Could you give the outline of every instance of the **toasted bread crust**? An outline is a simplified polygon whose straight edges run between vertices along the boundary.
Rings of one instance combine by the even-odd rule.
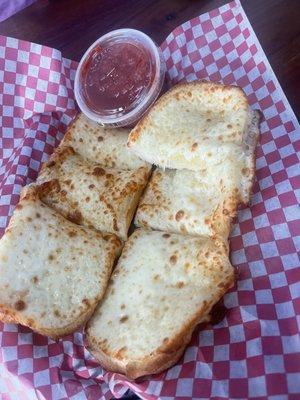
[[[168,354],[157,354],[150,356],[146,359],[125,363],[110,356],[97,347],[94,347],[91,345],[86,346],[89,350],[104,368],[110,371],[123,374],[130,379],[135,379],[142,376],[150,375],[159,373],[172,366],[180,359],[185,350],[185,346],[184,346],[176,351]]]
[[[7,315],[7,310],[3,309],[2,311],[1,309],[1,305],[0,307],[0,321],[4,323],[10,324],[11,323],[15,323],[15,319],[8,314]]]
[[[253,112],[253,116],[252,120],[254,129],[253,136],[253,150],[251,153],[250,164],[250,168],[251,184],[249,185],[248,198],[249,199],[250,199],[253,192],[253,189],[255,180],[256,162],[256,158],[257,146],[259,141],[260,135],[260,130],[259,128],[262,118],[263,115],[260,110],[254,110]],[[241,201],[242,204],[247,206],[249,203],[249,201]]]
[[[30,328],[36,332],[42,335],[47,336],[54,340],[61,338],[74,332],[80,328],[85,325],[92,315],[99,301],[95,301],[94,303],[89,306],[86,310],[79,315],[77,320],[68,325],[58,328],[52,329],[41,326],[38,321],[31,318],[24,318],[22,314],[9,307],[0,304],[0,320],[4,323],[11,323],[20,324],[26,326]]]

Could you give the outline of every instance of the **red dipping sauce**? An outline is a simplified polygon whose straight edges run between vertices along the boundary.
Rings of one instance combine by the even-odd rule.
[[[129,29],[122,29],[106,35],[98,40],[85,54],[79,65],[75,80],[75,96],[81,110],[89,117],[102,125],[113,126],[122,126],[134,124],[146,111],[159,95],[164,79],[165,67],[160,50],[150,38],[141,32]]]
[[[83,93],[86,100],[90,107],[97,112],[97,110],[116,111],[122,111],[128,109],[151,84],[154,78],[155,70],[150,58],[145,49],[130,43],[117,43],[107,47],[99,46],[94,49],[91,57],[87,60],[82,73],[83,89]]]

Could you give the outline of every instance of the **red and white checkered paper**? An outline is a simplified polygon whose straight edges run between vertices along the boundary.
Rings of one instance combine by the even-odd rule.
[[[300,169],[299,165],[300,127],[268,62],[239,2],[235,1],[185,23],[174,30],[161,46],[171,81],[205,79],[242,86],[252,106],[260,109],[264,116],[256,160],[257,174],[251,206],[240,211],[231,239],[231,260],[239,272],[238,285],[223,298],[228,311],[226,318],[218,325],[197,329],[184,355],[177,365],[167,371],[149,379],[132,382],[120,375],[105,372],[84,347],[82,331],[56,342],[34,333],[28,328],[11,324],[0,324],[0,398],[4,400],[21,399],[108,399],[113,396],[120,397],[129,388],[145,399],[246,399],[300,399],[300,338],[299,334],[300,296],[300,264],[299,260],[300,238]],[[72,88],[76,63],[64,59],[57,50],[10,38],[0,37],[0,105],[1,109],[0,226],[3,231],[18,200],[18,193],[24,184],[35,179],[41,164],[58,144],[65,129],[76,113]]]

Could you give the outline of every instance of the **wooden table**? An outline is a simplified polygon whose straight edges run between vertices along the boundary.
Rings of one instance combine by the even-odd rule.
[[[106,32],[116,28],[127,27],[135,28],[143,31],[151,36],[159,43],[179,24],[227,2],[223,0],[38,0],[36,3],[0,24],[0,34],[6,35],[50,46],[61,50],[64,56],[75,60],[79,60],[84,51],[93,41]],[[300,113],[300,0],[240,0],[268,58],[299,120]]]

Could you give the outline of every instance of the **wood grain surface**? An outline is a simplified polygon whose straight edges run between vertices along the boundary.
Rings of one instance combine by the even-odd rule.
[[[61,50],[64,56],[78,61],[86,48],[101,35],[111,30],[123,27],[129,27],[142,30],[159,43],[179,24],[227,2],[222,0],[38,0],[37,2],[15,15],[0,24],[0,34],[35,42],[53,47]],[[241,0],[243,7],[278,78],[299,120],[300,111],[300,0]]]

